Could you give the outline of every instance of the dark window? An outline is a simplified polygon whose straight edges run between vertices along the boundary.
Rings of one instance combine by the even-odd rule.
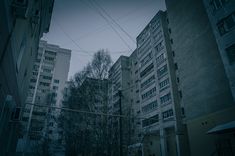
[[[179,91],[179,97],[182,98],[182,91]]]
[[[145,127],[153,124],[158,122],[159,120],[159,115],[157,115],[159,114],[155,115],[147,119],[142,120],[142,127]]]
[[[172,51],[172,55],[174,58],[175,54],[175,51]]]
[[[171,35],[171,29],[169,27],[169,32]]]
[[[60,80],[54,79],[54,83],[59,83],[59,81]]]
[[[141,78],[150,73],[150,72],[153,68],[154,67],[153,63],[151,64],[143,70],[140,74],[140,76]]]
[[[178,65],[179,64],[175,63],[175,70],[178,70]]]
[[[178,76],[177,79],[178,84],[180,80]]]
[[[235,44],[231,45],[230,47],[226,48],[226,51],[228,59],[230,64],[233,64],[235,61]]]

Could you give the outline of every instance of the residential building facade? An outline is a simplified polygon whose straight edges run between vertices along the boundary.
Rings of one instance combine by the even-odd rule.
[[[209,20],[215,37],[218,47],[222,60],[225,70],[226,74],[228,78],[233,97],[233,98],[235,102],[235,28],[235,2],[232,0],[216,0],[210,1],[204,0],[205,9],[206,9]]]
[[[32,1],[22,0],[24,1],[16,0],[9,1],[7,0],[2,0],[0,7],[0,14],[1,18],[0,27],[0,36],[1,40],[0,47],[0,108],[1,115],[0,122],[0,153],[4,155],[14,155],[17,142],[17,138],[19,134],[19,121],[21,114],[21,108],[24,108],[30,78],[34,59],[38,48],[39,41],[43,34],[49,31],[51,17],[54,1],[52,0]],[[13,120],[11,117],[12,112],[15,112]]]
[[[110,143],[108,154],[112,156],[114,156],[118,155],[122,150],[123,155],[127,155],[129,142],[130,142],[130,119],[126,116],[130,117],[130,111],[131,107],[130,102],[130,88],[131,90],[130,81],[130,68],[129,63],[130,65],[129,57],[125,56],[120,56],[119,58],[110,69],[109,74],[108,81],[109,79],[108,90],[108,114],[121,115],[123,115],[127,117],[118,117],[110,116],[108,117],[108,121],[109,137]]]
[[[187,140],[178,136],[179,131],[184,131],[184,128],[181,122],[183,115],[178,101],[180,96],[180,92],[176,88],[175,70],[177,69],[177,65],[173,61],[174,54],[171,50],[171,45],[172,39],[170,41],[166,17],[166,12],[159,11],[138,36],[137,39],[137,55],[139,62],[139,87],[140,105],[142,132],[143,151],[144,155],[183,155],[183,150],[179,147]]]
[[[185,116],[184,120],[186,124],[189,144],[190,155],[194,156],[199,155],[211,155],[216,154],[218,147],[222,149],[222,147],[218,143],[216,137],[212,135],[208,135],[208,133],[214,126],[234,120],[234,115],[231,114],[231,110],[234,110],[234,102],[230,86],[232,81],[227,71],[233,67],[228,67],[228,58],[222,58],[221,60],[220,48],[222,44],[217,42],[216,36],[214,34],[209,20],[206,9],[212,10],[207,5],[205,10],[203,0],[193,0],[189,1],[177,0],[174,1],[166,0],[168,26],[171,33],[170,33],[172,52],[174,52],[174,61],[177,65],[176,78],[178,85],[178,89],[180,92],[180,106],[184,108]],[[225,141],[227,138],[220,142],[224,145],[230,140]],[[210,3],[214,3],[214,1],[205,1],[206,4]],[[231,42],[232,39],[225,40],[223,42]],[[228,55],[223,51],[222,57]],[[216,2],[223,2],[219,0]],[[231,46],[232,44],[226,46]]]
[[[25,153],[36,152],[31,149],[35,149],[42,141],[46,140],[52,144],[49,148],[49,151],[59,155],[61,151],[55,151],[56,147],[53,146],[59,146],[62,142],[62,130],[58,127],[58,123],[57,119],[60,113],[60,109],[50,108],[50,106],[58,107],[62,106],[63,91],[68,77],[69,65],[70,67],[71,50],[61,48],[56,45],[49,44],[45,41],[40,41],[39,48],[36,59],[34,64],[28,92],[28,96],[26,100],[26,104],[22,118],[24,130],[22,136],[18,142],[18,153]]]

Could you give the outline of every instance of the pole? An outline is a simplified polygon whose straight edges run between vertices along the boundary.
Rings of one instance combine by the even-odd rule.
[[[120,116],[119,120],[119,128],[120,136],[119,134],[120,143],[120,147],[119,145],[120,151],[120,156],[123,156],[123,149],[122,146],[123,142],[122,138],[123,140],[122,136],[123,138],[122,134],[123,136],[122,131],[122,119]],[[122,113],[122,106],[121,101],[122,103],[121,98],[122,98],[122,94],[121,90],[118,91],[119,95],[119,103],[120,115],[121,117]]]

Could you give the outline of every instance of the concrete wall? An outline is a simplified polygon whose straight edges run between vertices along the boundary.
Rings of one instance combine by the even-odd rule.
[[[233,101],[228,82],[215,39],[205,10],[203,4],[202,0],[185,1],[179,0],[172,1],[170,0],[166,0],[166,4],[168,11],[169,28],[171,29],[171,37],[173,42],[172,49],[175,53],[175,61],[178,65],[178,70],[177,75],[179,78],[179,87],[182,92],[182,99],[181,103],[185,109],[186,118],[191,119],[231,106]]]
[[[207,115],[201,116],[201,117],[194,120],[192,120],[187,124],[189,137],[190,146],[191,152],[191,156],[199,156],[197,155],[204,156],[208,156],[213,154],[216,150],[216,142],[219,137],[219,135],[211,134],[207,134],[208,131],[218,125],[226,123],[231,121],[235,119],[235,107],[231,107],[233,108],[230,108],[215,112]],[[231,139],[235,140],[234,139],[234,137],[231,132]],[[227,137],[222,136],[223,140]]]
[[[205,8],[207,12],[214,35],[216,39],[216,40],[220,53],[225,69],[227,76],[229,80],[231,90],[233,95],[234,100],[235,102],[235,62],[230,62],[227,55],[226,48],[230,47],[230,46],[235,44],[235,32],[234,25],[233,23],[233,27],[226,33],[222,35],[219,34],[217,23],[229,16],[229,15],[234,14],[235,8],[235,1],[232,1],[232,0],[225,3],[224,4],[220,3],[221,7],[221,8],[214,10],[213,9],[212,5],[208,0],[204,0]],[[235,21],[235,19],[232,20]]]

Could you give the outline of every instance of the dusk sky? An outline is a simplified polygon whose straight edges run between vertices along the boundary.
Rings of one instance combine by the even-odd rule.
[[[70,77],[83,68],[92,57],[92,54],[100,49],[107,49],[110,53],[114,63],[120,55],[124,55],[129,56],[136,47],[136,43],[132,42],[159,10],[165,10],[165,5],[164,0],[92,0],[55,0],[55,1],[51,24],[49,33],[45,34],[44,35],[43,39],[47,41],[51,44],[56,44],[63,48],[67,48],[72,50],[72,54],[70,66],[69,77]],[[106,19],[99,14],[102,7],[115,21],[132,37],[129,37],[105,14]],[[122,39],[117,35],[119,34]],[[109,22],[107,22],[108,18]]]

